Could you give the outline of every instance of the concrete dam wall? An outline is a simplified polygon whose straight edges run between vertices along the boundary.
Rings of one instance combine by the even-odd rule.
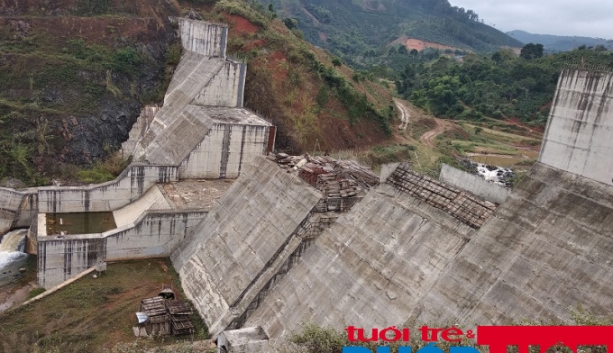
[[[443,163],[440,174],[440,180],[446,183],[470,192],[475,195],[480,197],[488,201],[500,204],[504,202],[509,196],[512,190],[487,181],[482,177],[457,169]]]
[[[180,275],[185,293],[194,303],[209,327],[210,332],[220,333],[232,320],[230,309],[240,301],[240,297],[277,254],[277,250],[284,247],[290,236],[308,216],[323,196],[317,191],[308,187],[299,179],[282,171],[272,162],[259,157],[257,165],[248,165],[241,176],[222,198],[219,204],[197,228],[191,238],[186,240],[172,255],[173,264]]]
[[[165,183],[178,180],[178,168],[171,166],[160,166],[132,164],[114,180],[106,183],[91,186],[69,187],[38,187],[38,213],[57,213],[113,211],[138,199],[148,191],[154,185],[158,183]]]
[[[224,24],[214,24],[196,20],[192,20],[185,18],[177,19],[179,27],[179,32],[183,48],[189,51],[210,57],[218,57],[225,58],[226,52],[228,33],[228,27]]]
[[[174,248],[187,234],[187,230],[200,221],[205,213],[193,210],[175,211],[154,206],[165,202],[148,192],[157,184],[177,181],[181,178],[237,178],[244,164],[274,148],[275,129],[270,123],[242,107],[246,64],[225,59],[227,40],[227,26],[177,18],[184,52],[165,97],[163,107],[146,107],[122,147],[124,156],[134,156],[137,161],[114,180],[103,184],[72,187],[43,187],[23,192],[0,188],[0,235],[12,228],[31,225],[29,236],[29,252],[39,254],[38,283],[47,288],[75,276],[97,262],[156,256],[168,256]],[[51,214],[53,222],[80,216],[62,214],[85,213],[83,220],[72,218],[69,224],[93,224],[92,212],[112,212],[117,223],[115,229],[104,232],[100,229],[62,230],[52,229],[52,234],[46,234],[47,215]]]
[[[36,189],[21,191],[0,187],[0,236],[9,231],[10,229],[29,226],[37,213],[37,193]]]
[[[227,37],[227,27],[214,25],[201,21],[178,19],[183,46],[185,50],[167,91],[162,108],[158,111],[150,124],[137,123],[135,128],[139,129],[144,125],[148,127],[146,132],[131,133],[132,138],[139,140],[125,144],[128,148],[135,147],[127,154],[133,154],[134,159],[154,164],[181,165],[180,178],[236,178],[240,172],[242,164],[251,161],[256,155],[264,155],[273,148],[276,130],[269,122],[242,108],[246,73],[246,64],[226,59],[225,52]]]
[[[179,273],[186,294],[194,303],[209,327],[209,332],[216,336],[225,330],[241,328],[253,313],[257,311],[273,287],[286,276],[315,239],[343,213],[348,211],[364,197],[364,189],[379,179],[369,171],[363,171],[353,165],[344,165],[325,158],[300,158],[293,160],[282,156],[276,157],[257,157],[244,171],[231,188],[192,234],[172,255],[173,264]],[[275,159],[280,166],[268,159]]]
[[[53,236],[44,236],[38,237],[38,285],[45,288],[50,288],[63,282],[96,265],[101,262],[169,256],[176,246],[186,237],[190,230],[195,226],[206,216],[206,212],[199,210],[155,210],[145,212],[132,223],[107,232],[96,234]]]
[[[613,72],[591,71],[575,69],[564,69],[559,79],[558,85],[541,149],[539,161],[550,166],[592,179],[613,186],[613,117]]]
[[[542,320],[554,319],[569,320],[569,308],[580,306],[588,312],[595,314],[610,313],[613,309],[613,266],[610,260],[613,256],[613,189],[603,184],[537,163],[526,178],[517,186],[509,199],[498,208],[494,216],[472,238],[439,277],[432,289],[417,304],[410,317],[410,321],[419,323],[437,321],[447,318],[467,323],[490,324],[509,324],[523,319]]]

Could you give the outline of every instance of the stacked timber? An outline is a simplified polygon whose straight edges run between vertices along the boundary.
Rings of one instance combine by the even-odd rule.
[[[159,296],[151,298],[146,298],[141,300],[140,312],[145,313],[147,318],[144,324],[147,334],[156,336],[159,335],[166,335],[170,334],[170,317],[167,312],[165,305],[165,299]]]
[[[321,213],[330,212],[345,212],[365,196],[367,191],[378,184],[380,178],[367,168],[354,161],[340,161],[328,156],[311,156],[307,154],[299,156],[292,156],[282,153],[270,153],[267,158],[275,162],[290,173],[294,173],[306,182],[321,191],[324,197],[316,207],[316,211]]]
[[[172,300],[168,300],[166,303],[166,308],[171,318],[172,326],[172,334],[176,336],[194,334],[194,329],[193,325],[191,321],[191,317],[193,313],[193,310],[190,305],[184,302]]]

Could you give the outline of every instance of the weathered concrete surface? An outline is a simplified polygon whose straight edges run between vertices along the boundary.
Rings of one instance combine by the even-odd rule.
[[[135,222],[113,230],[99,234],[56,236],[38,236],[38,285],[45,288],[49,288],[75,276],[102,261],[117,261],[121,260],[169,256],[174,249],[201,220],[206,216],[205,212],[198,210],[184,210],[178,211],[170,210],[144,212]]]
[[[234,178],[238,176],[242,164],[250,161],[254,155],[262,155],[266,153],[271,137],[271,124],[242,108],[246,67],[244,63],[236,62],[218,57],[200,44],[186,43],[183,37],[186,51],[183,55],[167,91],[163,106],[149,125],[146,132],[131,132],[141,137],[132,150],[135,159],[155,164],[181,165],[181,178]],[[202,21],[180,20],[182,35],[189,36],[194,35],[201,36],[193,40],[199,42],[203,38],[208,41],[218,37],[211,32],[215,26]],[[205,45],[220,45],[219,50],[225,50],[225,39],[220,41],[215,40]],[[228,30],[219,26],[220,33]],[[196,28],[202,25],[202,31]],[[192,44],[199,48],[191,48]]]
[[[120,152],[123,158],[128,159],[133,153],[137,143],[144,136],[148,129],[155,116],[160,109],[160,107],[156,105],[152,105],[150,106],[146,106],[141,109],[141,113],[132,127],[129,133],[128,140],[122,143],[121,147]]]
[[[161,186],[154,186],[138,200],[113,212],[113,217],[115,221],[115,225],[119,228],[135,223],[139,217],[148,210],[165,210],[173,208],[170,202],[167,201],[161,190]]]
[[[509,197],[511,190],[502,186],[487,181],[483,178],[477,175],[471,174],[461,170],[457,169],[443,163],[439,179],[448,184],[467,191],[488,201],[500,204],[504,202]]]
[[[132,164],[114,180],[106,183],[89,186],[69,187],[38,187],[38,213],[100,212],[116,210],[138,199],[154,185],[158,183],[165,183],[178,180],[178,171],[177,167]]]
[[[257,309],[246,322],[244,326],[262,326],[272,338],[277,338],[298,329],[301,323],[309,322],[341,328],[348,324],[364,327],[384,327],[402,324],[414,309],[416,304],[432,287],[440,274],[469,240],[475,230],[447,213],[415,198],[389,184],[383,184],[373,190],[349,212],[344,214],[307,249],[287,275],[274,286]]]
[[[411,316],[411,321],[426,322],[448,318],[467,323],[490,324],[508,324],[524,318],[536,320],[552,318],[569,319],[569,308],[580,306],[588,312],[596,314],[608,313],[613,310],[613,264],[613,188],[567,172],[563,172],[538,163],[526,178],[517,186],[509,199],[499,207],[495,215],[480,230],[449,265],[431,290],[417,305]]]
[[[227,45],[228,29],[227,25],[223,24],[214,24],[201,21],[184,18],[177,18],[179,28],[179,32],[183,48],[190,51],[203,55],[213,57],[220,57],[225,58],[225,53]]]
[[[613,73],[609,72],[564,69],[559,79],[558,85],[541,149],[539,162],[604,183],[608,185],[613,185],[613,119]]]
[[[180,275],[183,287],[188,298],[192,300],[212,332],[220,333],[235,315],[229,309],[241,301],[243,294],[252,287],[271,262],[280,257],[279,251],[283,252],[283,256],[289,256],[292,252],[287,243],[293,238],[291,236],[316,206],[322,195],[295,176],[287,173],[263,157],[258,157],[254,163],[246,166],[240,176],[215,207],[197,228],[193,236],[184,241],[171,257],[173,264]]]
[[[13,228],[29,226],[35,217],[37,208],[37,196],[36,189],[30,189],[19,191],[13,189],[0,187],[0,235],[2,235]]]
[[[239,108],[243,106],[243,100],[246,71],[246,64],[238,62],[227,60],[224,65],[211,79],[203,88],[201,92],[196,96],[193,103],[197,105],[210,106],[237,107]]]
[[[269,144],[271,124],[256,115],[244,110],[233,109],[218,107],[202,107],[189,105],[188,109],[208,120],[211,127],[202,141],[191,150],[183,159],[179,167],[179,172],[182,179],[197,178],[238,178],[243,165],[252,161],[255,157],[265,155]]]

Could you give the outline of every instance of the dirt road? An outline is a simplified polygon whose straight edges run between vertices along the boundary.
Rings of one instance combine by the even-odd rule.
[[[397,99],[394,98],[394,101],[401,114],[400,118],[402,123],[398,126],[401,130],[405,130],[407,127],[410,120],[410,115],[409,111],[403,103]]]
[[[456,124],[447,120],[436,118],[432,118],[436,122],[436,126],[432,129],[426,132],[420,137],[420,141],[429,147],[433,148],[437,145],[434,140],[437,136]]]

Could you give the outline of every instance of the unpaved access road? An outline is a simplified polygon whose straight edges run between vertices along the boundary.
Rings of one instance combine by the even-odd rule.
[[[420,141],[427,146],[433,148],[437,145],[434,140],[437,136],[455,125],[455,123],[447,120],[436,118],[432,118],[436,122],[436,126],[432,129],[426,132],[420,137]]]
[[[394,98],[394,101],[401,114],[400,116],[401,122],[400,126],[398,127],[402,130],[406,130],[407,127],[410,119],[410,115],[409,111],[403,103],[397,99]]]

